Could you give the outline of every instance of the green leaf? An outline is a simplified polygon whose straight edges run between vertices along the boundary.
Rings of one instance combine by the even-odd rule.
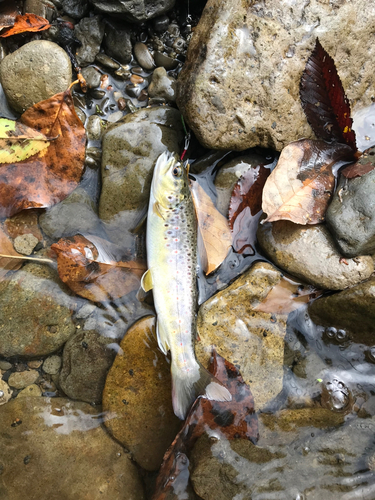
[[[0,163],[18,163],[46,149],[50,144],[51,139],[40,132],[19,122],[4,118],[0,118]]]

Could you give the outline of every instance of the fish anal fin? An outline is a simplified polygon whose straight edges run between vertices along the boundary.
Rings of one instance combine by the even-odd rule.
[[[152,276],[151,271],[149,268],[143,275],[141,279],[141,286],[144,292],[146,292],[150,291],[153,287]]]
[[[162,324],[158,321],[157,320],[156,331],[158,344],[161,351],[165,354],[167,354],[168,350],[170,350],[170,346],[169,346],[166,333],[163,329],[163,328]]]
[[[185,419],[188,412],[197,397],[201,396],[210,400],[221,401],[232,401],[232,396],[226,387],[216,378],[201,365],[198,362],[195,370],[191,370],[189,376],[174,363],[172,361],[172,382],[173,386],[172,393],[172,402],[175,415],[181,419]]]

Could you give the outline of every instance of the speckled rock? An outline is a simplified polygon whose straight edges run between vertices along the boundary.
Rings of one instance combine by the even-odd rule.
[[[172,151],[180,151],[183,143],[183,134],[181,116],[178,110],[167,107],[152,107],[129,114],[115,124],[109,127],[103,138],[102,173],[102,188],[99,206],[99,216],[106,224],[106,230],[114,242],[127,246],[122,239],[126,237],[126,230],[132,229],[139,224],[140,213],[148,206],[150,188],[154,165],[158,156],[167,150]]]
[[[354,109],[370,104],[375,91],[371,61],[375,58],[375,47],[372,40],[372,31],[375,15],[375,6],[363,0],[352,2],[311,0],[307,3],[301,2],[291,4],[282,0],[263,0],[255,2],[208,0],[188,49],[187,60],[179,76],[177,91],[177,103],[188,123],[201,143],[208,148],[242,150],[257,145],[274,148],[280,150],[293,140],[313,137],[300,103],[299,84],[302,72],[318,37],[323,46],[334,59],[345,90]]]
[[[30,234],[25,234],[17,236],[14,240],[14,247],[17,252],[22,254],[25,255],[30,255],[39,241],[34,235],[29,233]]]
[[[78,233],[82,233],[95,234],[100,224],[99,218],[96,213],[96,208],[90,197],[85,190],[81,188],[77,188],[66,198],[61,202],[53,206],[40,216],[39,221],[40,226],[45,234],[50,237],[55,239],[68,236],[72,236]]]
[[[96,9],[103,13],[129,20],[130,22],[141,23],[147,20],[158,16],[172,9],[175,3],[175,0],[135,0],[130,3],[122,0],[113,0],[109,2],[106,0],[91,0]]]
[[[66,90],[70,84],[72,79],[72,75],[71,62],[66,52],[55,43],[43,40],[38,40],[27,43],[17,50],[4,58],[0,66],[0,80],[9,103],[17,112],[21,113],[34,104],[40,101],[50,98],[55,94]]]
[[[261,155],[251,154],[253,155],[240,156],[230,161],[221,167],[214,181],[217,194],[217,208],[223,215],[227,216],[230,200],[234,186],[241,176],[251,168],[264,163],[265,159]]]
[[[319,298],[309,306],[309,312],[314,322],[320,325],[344,329],[355,342],[367,344],[371,346],[375,344],[374,328],[375,320],[375,277],[372,278],[356,286],[347,289],[337,294]]]
[[[85,403],[71,401],[61,398],[30,398],[16,398],[0,409],[0,447],[2,451],[0,458],[0,497],[5,499],[20,500],[24,498],[26,490],[28,500],[39,500],[46,498],[53,500],[75,500],[79,499],[102,500],[144,500],[142,485],[139,478],[137,469],[119,444],[112,440],[101,426],[101,420],[97,410]]]
[[[215,295],[199,308],[197,329],[200,340],[195,346],[196,356],[207,367],[214,346],[218,353],[238,368],[244,380],[248,384],[253,395],[256,409],[260,409],[281,391],[283,378],[284,340],[286,329],[286,315],[274,314],[260,312],[253,310],[267,295],[273,287],[280,282],[282,274],[269,264],[265,263],[257,263],[227,288]]]
[[[19,389],[23,389],[29,385],[33,384],[38,380],[39,376],[39,372],[36,370],[28,370],[30,371],[14,372],[9,376],[8,383],[12,388]]]
[[[45,359],[43,363],[43,371],[48,374],[54,375],[58,373],[60,369],[62,362],[62,360],[60,356],[56,355],[52,355]]]
[[[57,276],[57,272],[45,265],[31,263],[26,265],[9,279],[0,283],[0,355],[5,356],[20,356],[33,357],[50,354],[60,348],[76,330],[71,318],[72,311],[75,307],[75,300]]]
[[[101,16],[95,16],[91,17],[84,17],[75,27],[75,35],[82,44],[76,51],[77,62],[82,66],[85,66],[95,61],[95,57],[99,53],[101,44],[104,36],[104,25],[101,19]]]
[[[71,338],[64,347],[63,358],[63,364],[59,380],[60,385],[65,394],[73,399],[80,400],[90,403],[100,404],[102,399],[102,394],[106,378],[108,371],[112,364],[116,354],[114,347],[119,345],[113,343],[112,339],[100,335],[95,331],[82,331]]]
[[[11,397],[13,392],[5,381],[0,378],[0,405],[2,405],[6,403],[10,400]]]
[[[340,290],[358,283],[370,277],[374,270],[371,256],[361,256],[354,259],[343,259],[336,248],[334,241],[325,225],[305,226],[298,225],[288,221],[278,221],[273,223],[259,224],[257,235],[259,244],[274,263],[291,274],[319,288],[335,290]]]
[[[103,410],[108,411],[112,418],[105,419],[105,425],[116,440],[123,444],[131,453],[136,462],[142,467],[151,471],[159,468],[164,454],[176,435],[181,425],[180,421],[173,413],[171,397],[171,385],[170,366],[165,357],[158,348],[155,333],[155,319],[150,316],[139,321],[129,329],[120,346],[123,350],[117,356],[113,365],[108,374],[103,395]]]
[[[151,82],[148,88],[148,92],[150,97],[159,97],[164,99],[169,102],[174,102],[176,98],[176,80],[168,75],[164,67],[159,67],[154,70],[152,77]]]
[[[35,384],[32,384],[26,387],[18,393],[17,398],[26,397],[40,397],[42,396],[42,392],[39,386]]]
[[[375,170],[359,178],[347,179],[342,178],[339,184],[326,214],[326,222],[333,236],[343,255],[350,257],[361,255],[371,254],[375,252]]]

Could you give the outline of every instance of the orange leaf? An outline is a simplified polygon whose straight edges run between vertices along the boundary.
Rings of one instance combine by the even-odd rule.
[[[0,217],[8,217],[22,210],[35,207],[39,208],[52,206],[62,200],[75,189],[81,177],[83,171],[86,139],[85,130],[75,111],[71,94],[68,90],[54,96],[31,107],[21,116],[20,121],[24,124],[38,130],[50,138],[54,138],[47,149],[19,163],[3,164],[0,168]]]
[[[334,190],[335,177],[332,169],[335,164],[341,161],[353,161],[354,151],[347,145],[335,143],[329,144],[323,141],[316,141],[303,139],[287,145],[282,151],[277,165],[266,181],[263,191],[263,198],[262,209],[269,216],[263,222],[271,222],[279,220],[289,220],[298,224],[315,224],[323,221],[328,204]]]
[[[117,262],[100,257],[109,254],[104,250],[103,242],[94,244],[82,235],[77,235],[70,238],[63,238],[51,246],[57,255],[58,272],[60,277],[71,289],[75,293],[94,302],[106,302],[117,299],[140,287],[140,279],[146,268],[143,263],[131,261],[127,262]],[[107,246],[111,244],[106,242]]]
[[[47,29],[51,27],[51,26],[47,19],[37,15],[30,13],[25,14],[16,16],[14,25],[4,30],[0,33],[0,37],[5,38],[14,35],[26,32],[39,32]]]
[[[197,216],[199,232],[198,237],[198,249],[200,254],[202,267],[205,273],[209,274],[215,270],[225,259],[232,242],[232,237],[227,219],[218,211],[208,194],[204,190],[197,181],[191,181],[191,191]]]
[[[8,271],[12,270],[16,270],[20,268],[23,262],[22,260],[3,257],[0,257],[0,280],[4,278]],[[9,255],[22,257],[22,255],[15,251],[12,243],[1,227],[0,228],[0,254],[4,254]]]

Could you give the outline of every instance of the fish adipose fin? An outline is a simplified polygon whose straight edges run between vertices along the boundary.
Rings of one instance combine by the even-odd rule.
[[[159,321],[158,320],[156,327],[156,331],[158,344],[161,351],[165,354],[167,354],[167,353],[170,348],[169,343],[168,345],[167,337]]]
[[[201,396],[213,401],[231,401],[232,397],[227,388],[201,365],[197,363],[197,368],[191,375],[187,376],[186,372],[181,370],[172,361],[172,400],[174,412],[177,417],[184,420],[191,406],[197,397]]]

